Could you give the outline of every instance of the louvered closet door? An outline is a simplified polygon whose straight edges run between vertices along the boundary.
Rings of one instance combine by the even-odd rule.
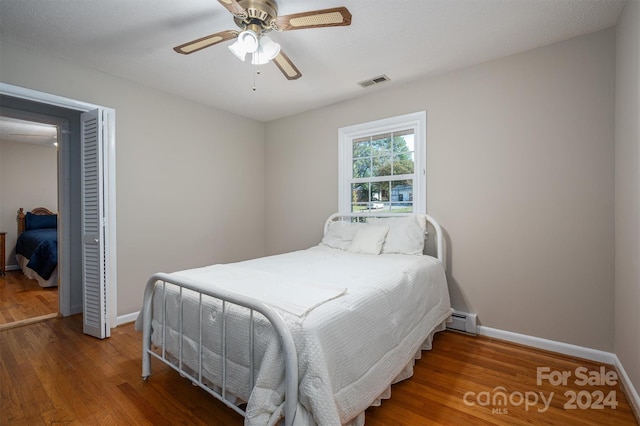
[[[105,258],[106,226],[104,205],[103,170],[103,122],[102,111],[98,109],[83,113],[81,119],[82,155],[82,210],[81,217],[82,221],[83,303],[83,332],[101,339],[109,336],[110,332],[106,318],[106,275]]]

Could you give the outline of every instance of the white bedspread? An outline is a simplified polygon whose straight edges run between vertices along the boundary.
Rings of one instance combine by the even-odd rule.
[[[401,255],[370,255],[345,252],[320,245],[306,250],[231,264],[230,269],[211,267],[179,272],[175,275],[192,277],[199,282],[215,282],[232,270],[241,270],[242,291],[252,293],[251,286],[257,286],[256,292],[269,293],[270,284],[280,279],[284,286],[272,293],[285,300],[272,301],[292,331],[299,357],[299,406],[295,424],[339,425],[350,422],[376,401],[401,374],[406,365],[411,362],[429,335],[451,315],[451,309],[444,271],[438,259],[427,256]],[[227,368],[232,378],[227,383],[232,393],[242,399],[249,398],[245,425],[276,424],[283,408],[284,370],[280,347],[270,327],[256,325],[257,378],[253,392],[242,382],[248,375],[248,355],[242,355],[239,348],[247,343],[246,320],[237,312],[230,308],[227,326],[235,330],[226,350],[233,358]],[[183,340],[183,356],[187,365],[197,368],[197,327],[190,322],[197,316],[197,302],[185,305],[184,333],[191,337]],[[212,306],[205,314],[209,321],[205,327],[205,344],[219,341],[219,312]],[[210,378],[220,371],[219,356],[213,351],[205,350],[203,374]],[[297,282],[302,287],[306,282],[321,290],[317,299],[298,298],[305,290],[287,292]],[[170,328],[167,332],[167,351],[177,353],[178,340]],[[173,329],[179,328],[179,315],[171,313],[169,308],[166,316]],[[161,344],[161,333],[154,319],[153,343]],[[154,298],[154,318],[160,316],[161,297]],[[267,277],[265,281],[249,283],[251,276]],[[293,305],[296,314],[288,312]]]
[[[187,278],[206,286],[207,283],[216,282],[218,287],[232,291],[236,293],[258,299],[276,308],[301,317],[306,315],[313,309],[326,302],[347,293],[346,287],[339,287],[328,284],[324,284],[312,281],[307,278],[292,278],[282,274],[249,268],[240,264],[233,265],[227,264],[221,264],[178,272],[175,275]]]

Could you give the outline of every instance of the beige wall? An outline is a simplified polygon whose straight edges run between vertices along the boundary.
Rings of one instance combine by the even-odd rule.
[[[635,388],[640,391],[640,118],[640,2],[636,0],[626,2],[617,30],[615,150],[615,321],[615,352],[621,361]]]
[[[608,30],[410,84],[364,91],[361,98],[267,123],[266,128],[266,211],[267,253],[277,253],[318,244],[324,217],[337,209],[337,131],[339,127],[421,110],[427,110],[427,210],[443,225],[448,238],[449,281],[454,307],[477,314],[481,325],[608,351],[613,351],[613,209],[615,32]]]
[[[0,141],[0,230],[7,233],[6,238],[6,266],[16,265],[15,256],[15,246],[17,235],[17,212],[19,208],[24,208],[26,213],[36,207],[45,207],[53,211],[57,211],[57,151],[56,147],[6,141]]]
[[[263,177],[264,171],[263,124],[116,78],[35,52],[5,43],[1,47],[0,74],[3,82],[113,108],[116,112],[117,238],[118,277],[117,300],[118,316],[140,310],[144,285],[151,274],[158,271],[166,272],[218,262],[227,262],[259,256],[265,254]]]

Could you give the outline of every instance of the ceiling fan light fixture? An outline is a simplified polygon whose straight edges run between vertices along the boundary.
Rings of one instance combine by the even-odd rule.
[[[267,63],[275,58],[280,52],[280,45],[272,40],[267,36],[262,36],[259,41],[259,45],[257,50],[253,54],[252,60],[252,64],[257,65],[262,65]]]
[[[258,48],[259,44],[258,34],[254,31],[249,29],[250,30],[245,30],[239,33],[237,39],[234,43],[229,46],[229,50],[231,50],[240,60],[244,61],[247,53],[251,53],[255,52]]]
[[[237,57],[242,61],[244,61],[246,56],[246,51],[242,50],[240,46],[238,45],[238,41],[235,41],[234,43],[229,46],[229,50]]]
[[[270,31],[285,31],[328,27],[347,26],[351,25],[352,15],[346,7],[337,7],[314,10],[286,15],[278,15],[278,9],[277,0],[218,0],[218,2],[232,14],[234,22],[241,31],[235,30],[220,31],[180,45],[173,48],[179,54],[187,55],[227,41],[233,41],[229,48],[235,56],[244,62],[248,53],[252,54],[251,62],[256,65],[254,74],[260,74],[260,69],[256,66],[272,61],[288,80],[295,80],[303,76],[278,44],[262,35]]]

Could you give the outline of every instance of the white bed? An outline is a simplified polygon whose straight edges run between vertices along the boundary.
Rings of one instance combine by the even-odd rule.
[[[424,349],[430,349],[433,333],[444,329],[451,310],[443,264],[442,234],[438,223],[429,218],[435,229],[439,258],[418,254],[385,253],[396,246],[398,233],[408,230],[391,222],[364,224],[344,224],[349,230],[328,222],[322,244],[306,250],[226,265],[216,265],[152,277],[147,287],[141,319],[144,327],[143,377],[150,376],[150,357],[159,358],[244,415],[246,425],[277,424],[284,415],[286,424],[314,425],[363,424],[365,409],[390,396],[390,385],[411,376],[414,361]],[[380,255],[361,253],[380,243],[371,236],[386,226]],[[410,215],[405,220],[425,221],[425,216]],[[218,298],[251,307],[253,311]],[[424,244],[424,229],[418,237]],[[358,233],[367,235],[364,242]]]

